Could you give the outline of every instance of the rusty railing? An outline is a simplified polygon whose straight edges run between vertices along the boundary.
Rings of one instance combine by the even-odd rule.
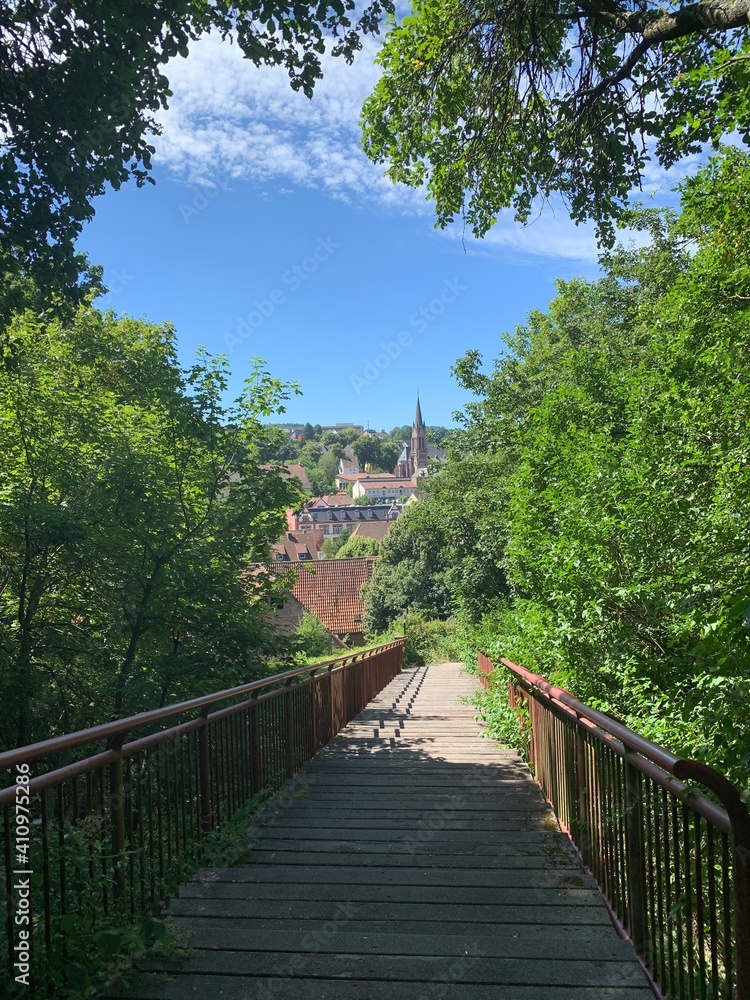
[[[0,892],[5,898],[5,918],[1,932],[0,981],[13,982],[19,970],[30,965],[29,983],[33,995],[65,990],[81,971],[80,954],[92,951],[107,927],[128,926],[157,911],[171,892],[205,855],[206,842],[260,790],[277,790],[395,677],[403,665],[403,638],[310,667],[298,668],[231,689],[0,754],[0,833],[3,844]]]
[[[650,742],[609,717],[584,705],[568,692],[508,660],[499,660],[508,673],[497,671],[487,655],[479,653],[479,676],[486,688],[507,678],[509,703],[519,711],[527,757],[543,793],[599,885],[618,929],[632,941],[658,995],[673,1000],[750,1000],[750,817],[737,789],[718,771],[700,762],[680,758]],[[723,806],[691,788],[695,782],[710,790]]]

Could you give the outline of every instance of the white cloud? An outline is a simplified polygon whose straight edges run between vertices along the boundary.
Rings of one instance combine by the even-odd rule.
[[[598,258],[597,246],[593,224],[576,225],[562,206],[556,211],[549,205],[545,205],[538,217],[532,219],[525,225],[514,222],[512,210],[501,212],[495,225],[482,240],[476,240],[456,227],[451,230],[451,236],[463,237],[468,253],[490,253],[495,257],[500,250],[504,257],[534,256],[562,258],[587,263],[596,263]]]
[[[302,188],[315,188],[335,199],[359,203],[373,202],[402,213],[424,216],[429,226],[433,210],[421,191],[394,184],[384,177],[383,167],[370,162],[360,148],[359,116],[362,103],[373,88],[380,70],[373,63],[380,41],[366,36],[352,66],[329,56],[323,56],[323,79],[318,81],[312,101],[291,89],[287,75],[282,68],[256,68],[243,58],[238,46],[209,35],[193,45],[188,59],[175,59],[168,68],[172,94],[169,110],[162,115],[163,134],[155,140],[158,163],[190,184],[227,186],[233,181],[250,181],[287,196]],[[514,221],[510,211],[501,213],[499,221],[482,241],[475,241],[457,226],[448,229],[448,236],[464,237],[468,252],[497,255],[528,255],[593,263],[598,258],[593,226],[575,226],[563,207],[545,207],[538,219],[523,227]],[[694,170],[700,158],[694,156],[666,173],[654,158],[645,169],[643,197],[653,193],[663,196],[677,181]]]
[[[373,87],[379,73],[373,62],[378,42],[367,37],[352,66],[326,55],[323,59],[324,78],[317,83],[312,101],[292,90],[286,72],[280,68],[257,69],[242,57],[239,47],[210,36],[193,45],[188,60],[174,60],[168,69],[173,94],[168,111],[162,115],[163,134],[156,140],[157,162],[190,183],[216,183],[231,178],[278,184],[287,191],[299,186],[320,188],[335,198],[372,199],[416,212],[424,201],[422,193],[390,183],[383,175],[383,167],[371,164],[359,147],[359,116],[362,103]]]

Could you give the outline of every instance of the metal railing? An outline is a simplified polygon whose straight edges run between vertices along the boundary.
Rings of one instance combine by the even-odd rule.
[[[479,653],[479,673],[485,688],[507,678],[509,703],[518,711],[526,757],[544,794],[599,885],[618,929],[631,939],[658,995],[671,1000],[750,1000],[750,817],[737,789],[718,771],[700,762],[679,758],[605,715],[586,706],[568,692],[508,660],[498,661],[508,672],[499,672],[485,653]],[[696,782],[711,791],[723,807],[691,787]]]
[[[403,638],[309,667],[302,667],[230,689],[0,754],[0,819],[3,872],[0,891],[5,897],[4,945],[0,954],[0,980],[14,980],[20,955],[30,952],[32,994],[64,988],[81,949],[90,950],[104,927],[131,924],[158,910],[170,893],[204,856],[207,841],[260,790],[276,790],[394,679],[403,664]]]

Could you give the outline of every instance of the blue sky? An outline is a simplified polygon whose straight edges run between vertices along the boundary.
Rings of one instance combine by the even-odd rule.
[[[237,48],[210,37],[193,46],[188,60],[178,60],[167,70],[174,92],[156,147],[155,185],[137,189],[133,184],[97,199],[97,214],[79,241],[94,262],[104,265],[109,294],[100,305],[157,322],[169,320],[176,326],[181,360],[189,365],[199,345],[230,357],[234,390],[239,391],[250,357],[261,357],[273,375],[299,384],[304,395],[290,401],[285,419],[329,423],[352,420],[378,429],[411,422],[418,389],[427,423],[448,425],[466,398],[450,376],[451,364],[469,348],[480,349],[488,363],[500,352],[500,336],[554,296],[554,278],[596,274],[596,247],[591,231],[573,227],[563,211],[546,210],[525,229],[504,216],[484,241],[434,229],[431,208],[421,193],[392,185],[358,148],[358,109],[376,79],[375,42],[369,39],[353,67],[332,59],[312,101],[292,92],[282,70],[257,70],[241,58]],[[664,191],[673,181],[654,168],[648,179],[651,191]]]

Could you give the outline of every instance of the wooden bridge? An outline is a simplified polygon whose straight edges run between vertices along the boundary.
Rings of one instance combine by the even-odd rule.
[[[384,996],[399,1000],[436,996],[483,1000],[647,1000],[652,995],[631,945],[618,937],[593,878],[585,874],[527,768],[515,753],[480,739],[472,708],[464,702],[476,684],[457,664],[411,669],[401,674],[302,770],[278,803],[263,819],[249,862],[233,868],[200,871],[181,891],[170,912],[193,933],[193,957],[151,964],[153,972],[107,994],[110,999],[179,1000],[194,996],[249,1000],[275,996],[297,1000],[362,1000]]]
[[[398,642],[287,674],[0,756],[0,767],[22,766],[85,746],[100,751],[42,772],[28,782],[37,803],[37,849],[34,995],[58,995],[63,988],[65,961],[78,958],[106,929],[137,921],[171,891],[212,834],[241,811],[250,794],[269,787],[279,791],[255,817],[250,854],[239,865],[197,870],[172,898],[170,915],[187,930],[189,952],[148,959],[139,971],[99,991],[102,1000],[271,1000],[439,1000],[646,1000],[655,994],[673,1000],[750,1000],[748,949],[750,821],[736,791],[721,787],[728,809],[693,791],[680,777],[718,787],[722,776],[652,745],[521,668],[506,662],[510,704],[519,712],[527,738],[525,758],[484,738],[468,700],[478,683],[457,664],[402,669],[403,644]],[[14,964],[13,879],[10,875],[11,788],[0,792],[6,850],[7,962]],[[493,665],[480,654],[480,675],[485,684],[496,683]]]

